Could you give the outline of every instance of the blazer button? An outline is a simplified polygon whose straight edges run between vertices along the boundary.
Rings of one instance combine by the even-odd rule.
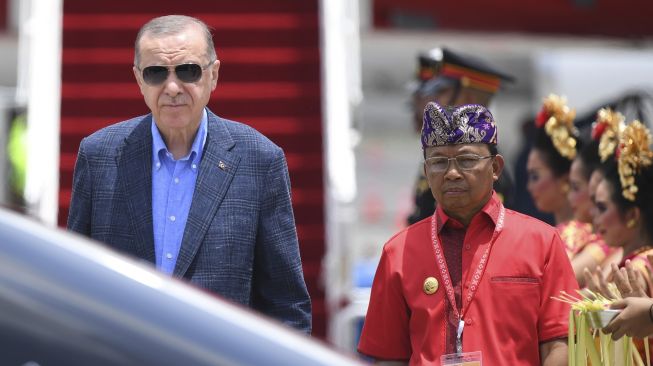
[[[465,319],[465,325],[467,325],[468,326],[473,324],[473,320],[472,318],[469,318]]]

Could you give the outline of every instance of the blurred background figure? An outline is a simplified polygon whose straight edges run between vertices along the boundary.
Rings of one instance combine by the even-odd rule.
[[[412,104],[415,130],[419,132],[422,125],[422,117],[426,104],[433,101],[442,105],[455,106],[466,104],[480,104],[486,106],[490,105],[494,96],[498,92],[505,82],[515,82],[513,77],[495,68],[479,58],[458,53],[444,47],[439,47],[419,54],[416,75],[416,88],[412,96]],[[418,170],[418,175],[414,188],[414,208],[407,220],[409,225],[431,216],[435,209],[435,200],[429,188],[421,163]],[[507,170],[495,185],[495,189],[506,206],[510,208],[512,204],[513,192],[513,183]]]
[[[618,146],[612,161],[603,167],[603,178],[598,184],[594,200],[596,208],[593,218],[595,229],[610,246],[617,246],[623,248],[623,257],[618,266],[623,268],[628,261],[638,271],[642,274],[643,283],[640,285],[650,294],[649,266],[647,256],[653,253],[653,186],[653,153],[651,149],[651,133],[641,122],[635,120],[627,125],[620,136]],[[590,274],[591,270],[585,270],[587,285],[607,295],[603,283],[607,279],[596,272]]]
[[[572,161],[576,155],[577,132],[574,126],[575,111],[566,106],[566,99],[552,94],[544,100],[543,105],[534,122],[537,129],[535,135],[534,142],[529,154],[527,163],[528,181],[528,188],[537,208],[541,211],[551,213],[554,218],[555,225],[560,227],[570,221],[573,215],[572,209],[566,198],[570,188],[569,183],[569,169]]]
[[[568,107],[565,98],[552,94],[543,100],[543,105],[535,120],[536,129],[533,144],[527,161],[528,181],[527,187],[538,210],[553,215],[555,225],[563,240],[578,282],[582,285],[584,281],[583,273],[586,268],[594,269],[606,259],[611,251],[593,231],[591,224],[591,205],[589,189],[589,178],[599,159],[597,144],[585,144],[580,140],[577,128],[574,124],[575,111]],[[603,128],[610,122],[618,123],[622,116],[609,114],[606,110],[599,114],[599,122]]]
[[[651,267],[648,259],[653,253],[653,180],[653,153],[651,149],[652,139],[650,130],[636,120],[627,125],[619,137],[619,141],[612,159],[603,168],[603,178],[597,186],[594,202],[596,206],[593,219],[595,230],[610,246],[621,247],[623,252],[621,260],[618,265],[612,264],[612,270],[607,276],[598,268],[594,271],[584,269],[585,282],[589,289],[611,299],[618,298],[607,283],[618,283],[620,274],[631,282],[628,289],[618,285],[622,297],[639,296],[651,296]],[[642,340],[636,340],[636,345],[642,357],[646,357],[646,349]],[[635,274],[623,276],[623,268]]]
[[[569,191],[567,197],[573,212],[573,218],[560,232],[562,238],[566,245],[579,285],[584,286],[584,278],[583,273],[585,268],[593,269],[600,265],[606,269],[610,269],[610,263],[620,261],[621,250],[616,248],[611,249],[593,229],[592,222],[592,213],[595,209],[592,200],[595,194],[597,180],[591,185],[591,178],[594,171],[599,170],[602,160],[601,155],[605,156],[606,160],[613,152],[618,140],[618,135],[624,124],[624,116],[620,113],[604,108],[598,111],[590,140],[584,140],[579,137],[577,153],[571,164],[569,174]]]
[[[514,210],[537,218],[552,225],[554,224],[554,219],[551,213],[543,212],[537,208],[528,190],[528,184],[529,178],[527,170],[527,164],[530,152],[533,147],[534,136],[537,130],[534,123],[535,116],[529,114],[522,118],[519,126],[521,145],[518,152],[513,166],[514,172],[515,197],[514,202]]]
[[[25,113],[23,112],[16,115],[11,121],[8,133],[7,147],[8,165],[8,173],[9,195],[6,205],[15,211],[24,212],[24,198],[23,194],[25,187],[27,156],[27,122]]]

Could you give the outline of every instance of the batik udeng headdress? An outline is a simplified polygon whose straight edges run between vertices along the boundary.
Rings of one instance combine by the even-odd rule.
[[[601,162],[605,162],[609,157],[613,155],[616,148],[619,143],[619,137],[625,126],[625,118],[621,113],[614,111],[609,108],[603,108],[598,111],[596,120],[592,128],[592,139],[599,142],[598,151]]]
[[[628,200],[635,201],[635,196],[638,192],[638,188],[635,181],[636,175],[640,173],[642,169],[648,167],[652,164],[653,154],[650,148],[651,142],[651,135],[648,129],[640,122],[636,120],[626,126],[620,138],[619,146],[617,151],[618,171],[622,187],[622,194]]]
[[[542,107],[535,120],[536,127],[541,128],[543,127],[550,138],[556,150],[564,157],[572,161],[576,155],[576,139],[577,131],[573,123],[575,116],[575,111],[569,108],[566,104],[566,98],[551,94],[544,99]]]
[[[422,131],[421,136],[422,148],[437,146],[473,143],[497,144],[497,129],[493,116],[487,108],[481,105],[472,104],[455,107],[443,107],[434,102],[429,102],[424,111]]]

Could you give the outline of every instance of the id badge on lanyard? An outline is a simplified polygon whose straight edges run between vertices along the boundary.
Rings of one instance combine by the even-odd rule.
[[[441,356],[441,366],[482,366],[482,355],[481,351],[475,351],[466,353],[446,354]]]
[[[482,366],[482,352],[478,351],[463,353],[462,346],[462,337],[464,326],[464,322],[463,317],[473,298],[487,263],[491,247],[496,240],[503,227],[503,223],[505,212],[504,208],[501,204],[499,216],[492,238],[477,267],[472,278],[470,288],[467,294],[466,305],[459,311],[456,306],[453,287],[442,251],[441,245],[438,239],[435,215],[432,216],[431,223],[433,245],[436,258],[436,263],[440,271],[448,298],[452,306],[453,311],[459,322],[457,330],[456,345],[456,354],[446,354],[441,356],[441,364],[444,366]]]

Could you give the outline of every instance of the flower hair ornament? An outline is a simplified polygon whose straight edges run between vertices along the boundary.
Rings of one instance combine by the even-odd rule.
[[[551,139],[553,145],[560,154],[562,156],[570,160],[574,159],[576,155],[576,139],[577,131],[573,123],[575,116],[575,111],[569,108],[566,104],[566,98],[551,94],[544,99],[542,107],[536,118],[535,123],[537,128],[544,128],[546,133]]]
[[[598,151],[601,162],[605,162],[609,157],[613,155],[615,150],[619,143],[619,137],[625,126],[625,118],[621,113],[614,111],[609,108],[603,108],[598,111],[596,121],[593,123],[591,136],[593,141],[599,141]]]
[[[618,171],[622,187],[622,195],[628,200],[635,201],[635,196],[638,192],[638,188],[635,182],[635,177],[643,168],[648,167],[653,163],[653,153],[650,148],[652,139],[649,130],[640,122],[636,120],[626,126],[621,136],[618,149],[616,153],[618,164]]]

